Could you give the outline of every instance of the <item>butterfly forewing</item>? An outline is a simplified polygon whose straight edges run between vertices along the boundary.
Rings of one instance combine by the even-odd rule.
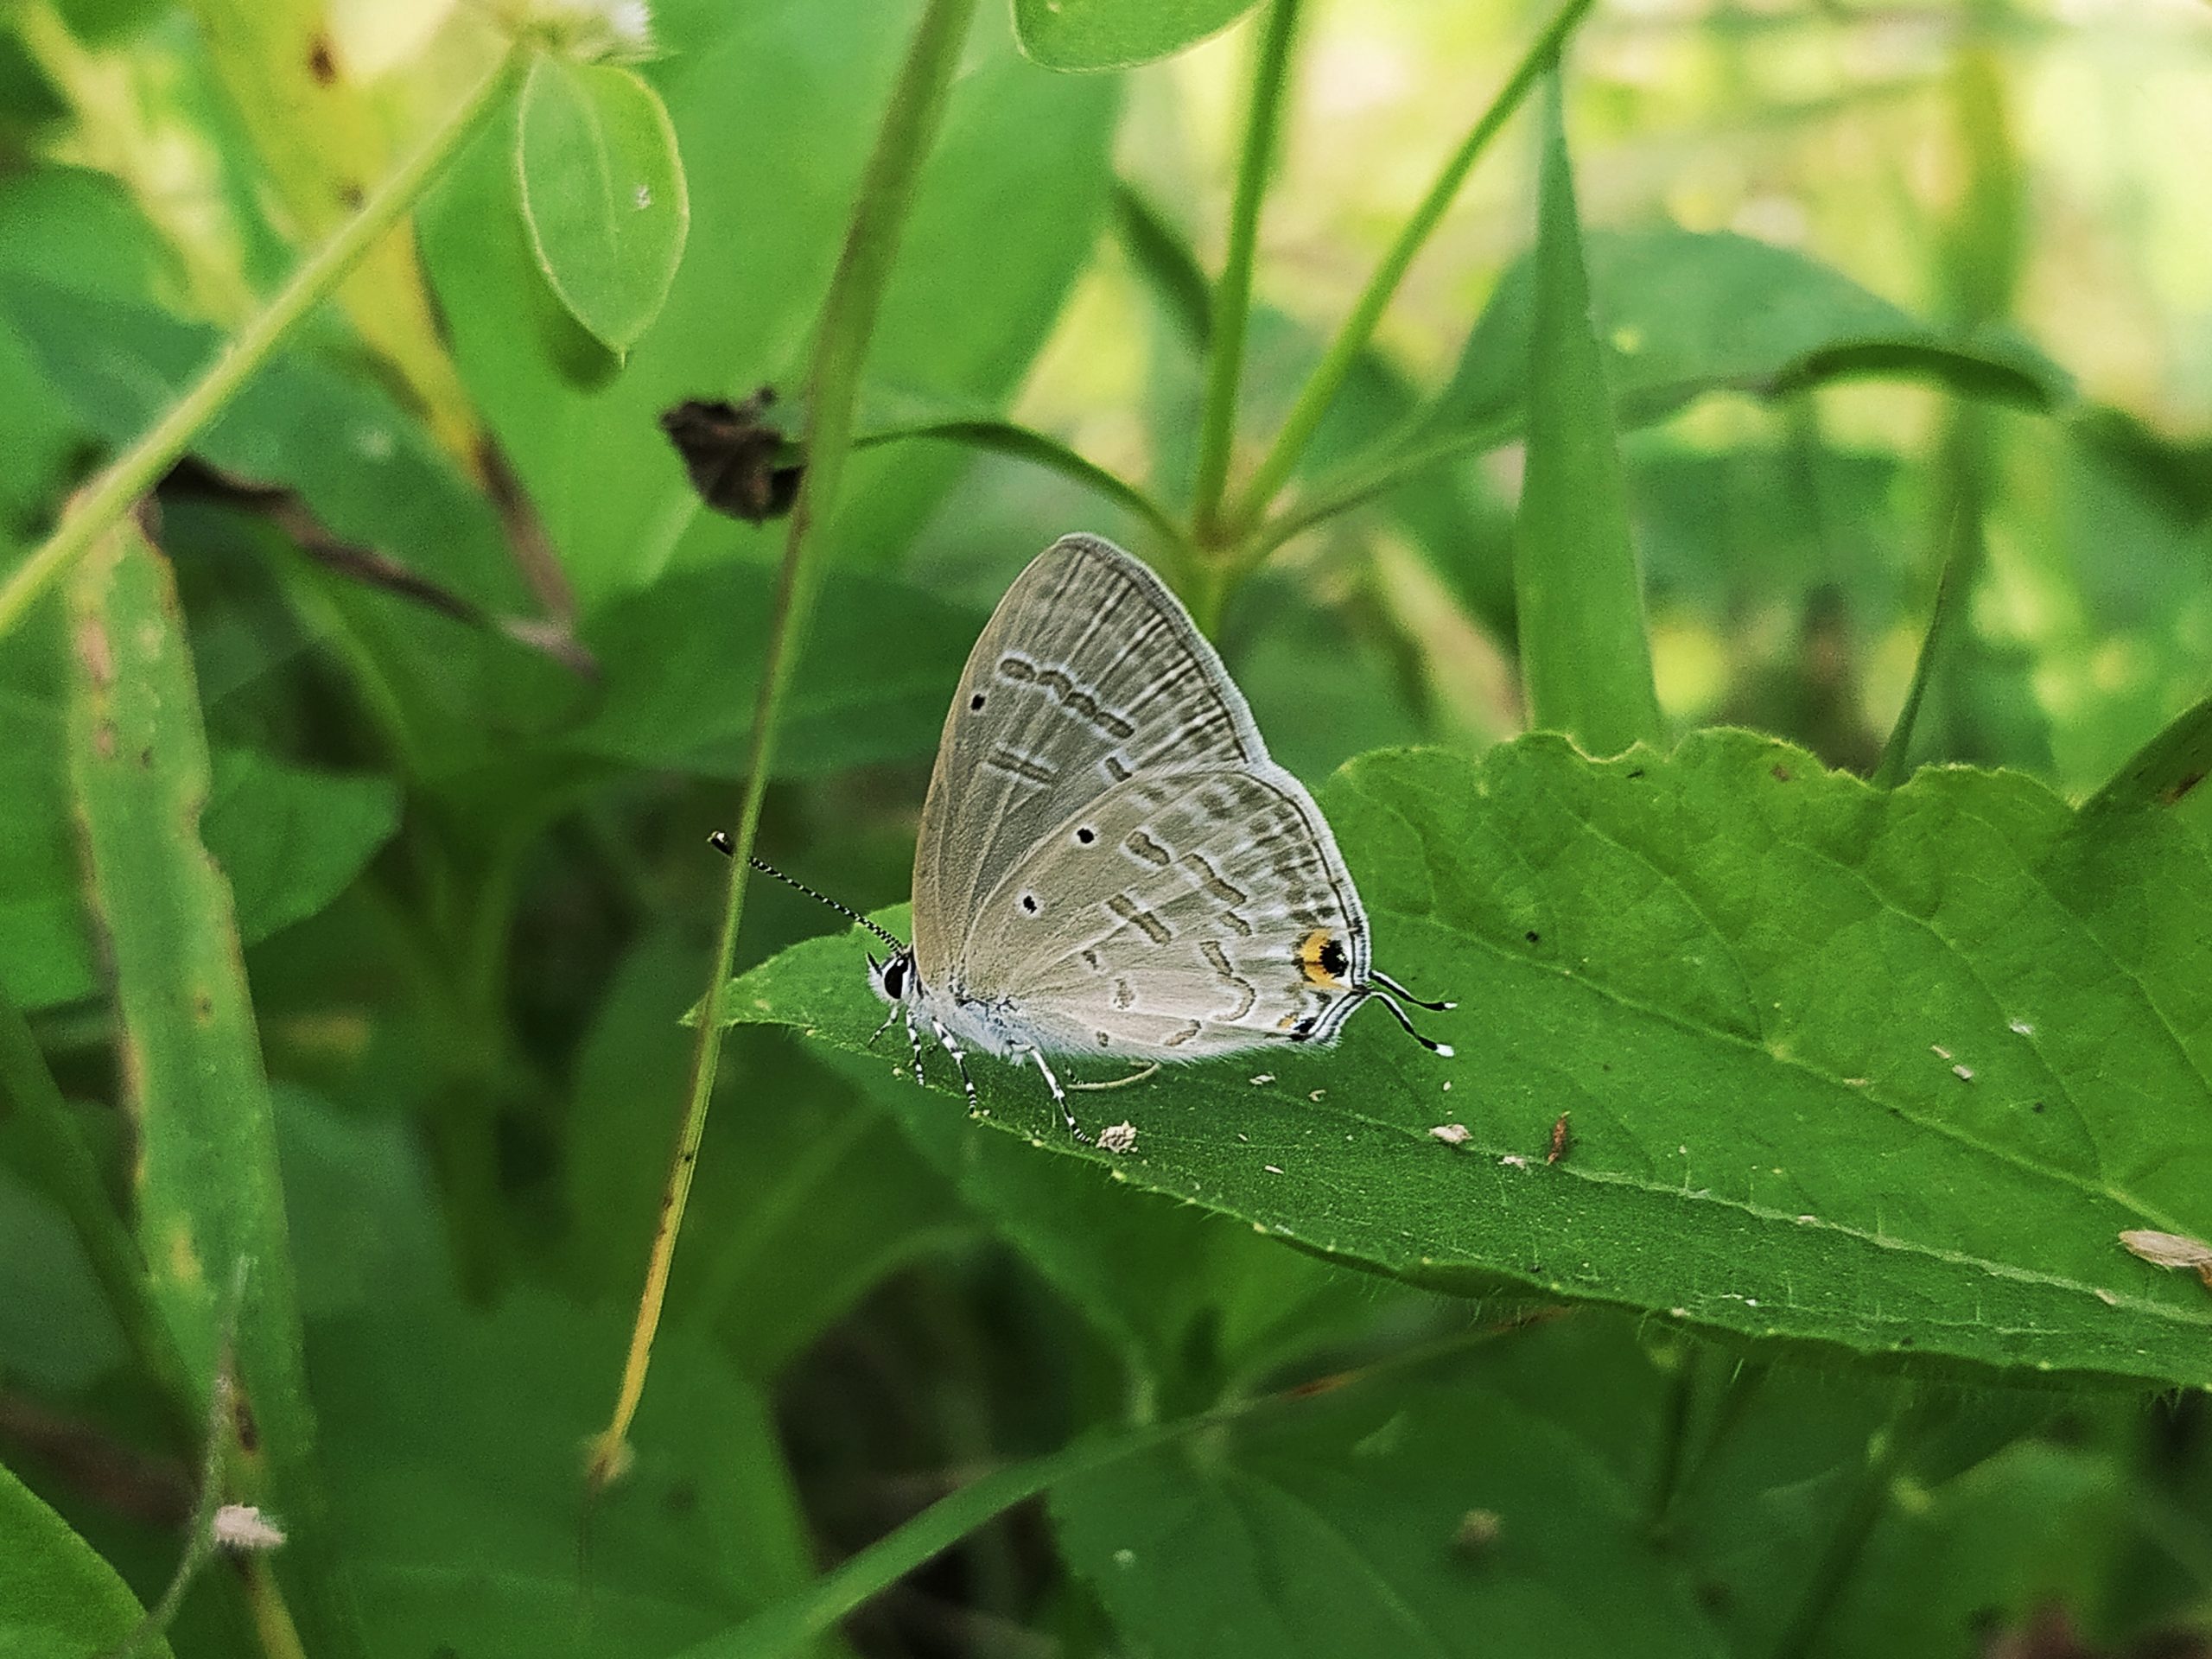
[[[982,901],[969,954],[958,967],[966,995],[1008,999],[1046,1047],[1160,1059],[1194,1058],[1270,1040],[1327,1040],[1349,1010],[1369,966],[1369,934],[1356,891],[1313,798],[1292,776],[1266,763],[1259,766],[1155,770],[1120,784],[1058,825]]]
[[[973,650],[949,714],[921,817],[914,875],[914,953],[924,983],[939,987],[971,951],[982,901],[1034,847],[1073,813],[1139,773],[1164,767],[1270,764],[1244,700],[1180,607],[1148,569],[1111,544],[1090,537],[1069,536],[1033,562],[1005,594]]]

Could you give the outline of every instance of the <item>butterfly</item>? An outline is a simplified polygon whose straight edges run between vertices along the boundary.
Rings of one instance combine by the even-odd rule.
[[[980,1109],[965,1058],[972,1048],[1038,1070],[1072,1135],[1085,1141],[1049,1057],[1092,1056],[1153,1064],[1192,1061],[1278,1045],[1327,1046],[1359,1007],[1379,1001],[1420,1043],[1448,1058],[1452,1049],[1419,1033],[1400,1002],[1443,1012],[1372,966],[1369,921],[1326,821],[1306,787],[1270,758],[1244,698],[1176,596],[1142,563],[1103,537],[1065,536],[1029,563],[1004,594],[970,653],[949,712],[921,815],[913,874],[912,944],[861,918],[893,948],[886,960],[868,957],[871,988],[891,1009],[876,1037],[903,1020],[920,1083],[925,1026],[958,1071],[971,1110]]]

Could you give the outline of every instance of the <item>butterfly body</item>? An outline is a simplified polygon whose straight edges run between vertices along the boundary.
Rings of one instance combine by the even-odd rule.
[[[947,718],[917,838],[912,945],[870,967],[874,988],[906,1020],[919,1076],[924,1025],[960,1064],[968,1047],[1038,1066],[1075,1128],[1046,1056],[1085,1056],[1154,1063],[1191,1061],[1272,1045],[1332,1043],[1354,1008],[1379,997],[1411,1028],[1390,994],[1410,995],[1372,970],[1368,920],[1325,818],[1304,785],[1270,760],[1243,697],[1179,602],[1145,566],[1103,539],[1070,535],[1033,561],[1006,594],[972,651]]]

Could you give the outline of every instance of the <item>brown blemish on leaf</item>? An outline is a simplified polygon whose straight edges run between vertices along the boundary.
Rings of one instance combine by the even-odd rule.
[[[169,1275],[174,1281],[183,1286],[198,1286],[203,1280],[203,1267],[193,1239],[188,1224],[180,1221],[169,1231],[164,1253]]]
[[[113,683],[115,677],[113,652],[105,625],[97,616],[87,616],[79,620],[76,632],[75,646],[79,659],[96,686],[105,689]]]
[[[96,726],[93,735],[95,751],[101,760],[112,760],[118,750],[118,734],[114,723],[110,721],[102,721]]]
[[[2208,1288],[2212,1290],[2212,1246],[2189,1236],[2148,1230],[2134,1230],[2120,1232],[2119,1240],[2132,1254],[2159,1268],[2193,1270]]]
[[[2161,791],[2158,798],[2163,805],[2175,805],[2192,791],[2207,775],[2205,772],[2199,770],[2187,774]]]
[[[194,1017],[197,1022],[204,1026],[211,1023],[214,1014],[214,1003],[212,996],[205,988],[195,993],[193,1006]]]
[[[1778,782],[1788,783],[1793,780],[1793,774],[1788,767],[1778,763],[1770,767],[1770,775]]]
[[[233,1391],[232,1397],[233,1423],[237,1441],[242,1452],[251,1454],[259,1450],[259,1437],[257,1422],[249,1401],[242,1389]]]
[[[142,770],[151,771],[153,765],[153,749],[149,747],[141,747],[138,756],[138,764]]]
[[[308,61],[309,73],[318,85],[331,86],[338,79],[338,68],[328,36],[319,31],[310,43]]]

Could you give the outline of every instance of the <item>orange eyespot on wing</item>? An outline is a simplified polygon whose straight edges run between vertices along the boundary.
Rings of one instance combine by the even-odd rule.
[[[1314,929],[1301,941],[1295,956],[1307,981],[1315,985],[1335,988],[1344,988],[1343,976],[1350,963],[1344,942],[1327,929]]]

